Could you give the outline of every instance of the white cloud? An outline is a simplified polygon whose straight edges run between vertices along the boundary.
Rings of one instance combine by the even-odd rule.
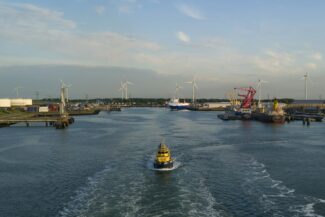
[[[322,60],[322,54],[318,52],[314,53],[311,57],[313,60],[318,61]]]
[[[310,62],[311,63],[307,63],[305,66],[306,68],[310,70],[314,70],[318,68],[317,64]]]
[[[101,5],[99,5],[95,7],[95,10],[96,14],[101,15],[105,12],[105,7]]]
[[[127,4],[122,4],[124,5],[120,5],[118,9],[119,12],[122,13],[130,13],[131,11],[131,7]]]
[[[189,43],[191,40],[189,36],[183,32],[182,31],[178,31],[180,32],[177,32],[177,38],[181,41],[185,43]]]
[[[287,72],[292,72],[292,67],[295,66],[296,60],[295,56],[292,54],[285,52],[278,52],[271,50],[266,50],[264,54],[264,55],[259,56],[255,57],[254,62],[257,68],[258,68],[267,72],[274,73],[281,73],[285,71],[285,70],[289,70]]]
[[[0,25],[2,28],[0,32],[0,39],[9,42],[17,44],[21,47],[25,46],[30,47],[35,51],[41,52],[50,56],[47,62],[66,62],[95,65],[122,65],[129,64],[134,67],[137,63],[136,54],[139,52],[158,52],[161,48],[160,44],[134,37],[112,32],[81,33],[78,31],[74,31],[75,23],[64,18],[63,13],[41,8],[31,5],[4,4],[0,3]],[[7,58],[5,62],[15,62]],[[47,58],[42,58],[42,61]]]
[[[178,9],[181,13],[194,19],[201,20],[206,18],[201,14],[201,12],[199,10],[192,6],[187,4],[180,4],[182,5],[178,6]]]
[[[137,10],[142,8],[142,5],[136,0],[121,0],[121,3],[118,4],[118,11],[121,13],[129,14],[136,11]]]
[[[314,61],[319,61],[323,58],[320,53],[314,53],[312,54],[308,51],[287,52],[281,51],[270,50],[266,50],[263,55],[256,55],[253,59],[252,64],[258,69],[268,74],[268,76],[279,77],[292,74],[296,75],[305,73],[306,70],[316,70],[320,67],[319,63],[315,63]]]
[[[152,41],[114,32],[83,32],[78,28],[76,23],[65,18],[64,13],[31,5],[17,5],[0,3],[0,43],[11,44],[19,47],[19,49],[32,48],[35,53],[31,52],[30,57],[25,57],[18,52],[15,55],[16,46],[10,55],[0,54],[0,65],[12,65],[32,63],[37,64],[52,64],[50,63],[98,66],[116,66],[141,68],[154,70],[162,74],[179,74],[186,75],[189,80],[194,73],[200,79],[207,82],[212,80],[223,85],[229,85],[229,89],[235,86],[244,85],[255,80],[260,77],[268,81],[270,76],[277,78],[293,74],[300,75],[309,69],[319,69],[321,65],[315,59],[321,59],[319,54],[310,51],[292,52],[286,51],[282,48],[270,49],[252,54],[243,53],[232,46],[230,42],[219,37],[203,38],[195,42],[185,33],[181,31],[177,32],[176,36],[186,47],[185,53],[182,46],[180,50],[165,47]],[[37,53],[42,54],[37,57]],[[311,59],[313,55],[315,60]]]
[[[39,7],[31,4],[24,4],[16,3],[12,4],[1,4],[0,6],[0,10],[2,14],[3,17],[5,13],[11,13],[11,15],[15,14],[14,19],[19,19],[23,18],[20,16],[26,15],[30,17],[30,18],[34,18],[34,22],[41,18],[44,21],[50,21],[55,22],[60,25],[62,25],[67,28],[71,28],[71,29],[76,27],[76,23],[70,20],[65,19],[63,18],[64,14],[63,12],[53,11],[55,10],[50,10],[46,8]]]

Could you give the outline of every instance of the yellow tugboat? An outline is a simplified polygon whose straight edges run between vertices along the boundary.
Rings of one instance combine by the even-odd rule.
[[[173,163],[174,163],[172,158],[171,157],[171,153],[169,149],[166,144],[162,143],[159,146],[159,148],[154,161],[154,168],[158,169],[171,168],[173,167]]]

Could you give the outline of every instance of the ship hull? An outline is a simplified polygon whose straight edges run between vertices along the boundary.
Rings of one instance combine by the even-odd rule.
[[[172,110],[185,110],[189,108],[190,104],[188,103],[187,103],[172,102],[168,103],[169,108]]]
[[[218,118],[225,121],[234,120],[241,120],[242,118],[242,116],[234,113],[223,113],[225,114],[221,114],[217,115]]]
[[[283,115],[270,114],[262,113],[252,113],[252,118],[255,120],[262,121],[260,122],[274,123],[283,124],[285,121],[285,116]]]
[[[173,161],[168,162],[162,163],[154,162],[154,168],[158,169],[171,168],[173,167]]]
[[[184,110],[188,109],[188,106],[178,105],[169,105],[169,108],[172,110]]]
[[[225,121],[232,120],[250,120],[251,118],[251,113],[245,112],[247,113],[245,113],[238,111],[233,111],[229,110],[231,111],[226,111],[225,113],[221,114],[218,115],[218,119],[219,117],[220,119]]]

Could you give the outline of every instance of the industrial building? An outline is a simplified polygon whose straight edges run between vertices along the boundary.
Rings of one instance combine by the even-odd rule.
[[[0,99],[0,108],[4,108],[19,107],[31,106],[33,103],[32,99],[26,99],[20,98],[12,99],[6,98],[4,99]]]

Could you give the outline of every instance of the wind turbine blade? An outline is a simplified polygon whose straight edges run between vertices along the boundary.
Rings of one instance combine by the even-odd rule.
[[[194,83],[191,81],[187,81],[189,82],[183,82],[189,84],[190,84]]]
[[[135,84],[129,81],[127,81],[123,84],[128,84],[133,85]]]

